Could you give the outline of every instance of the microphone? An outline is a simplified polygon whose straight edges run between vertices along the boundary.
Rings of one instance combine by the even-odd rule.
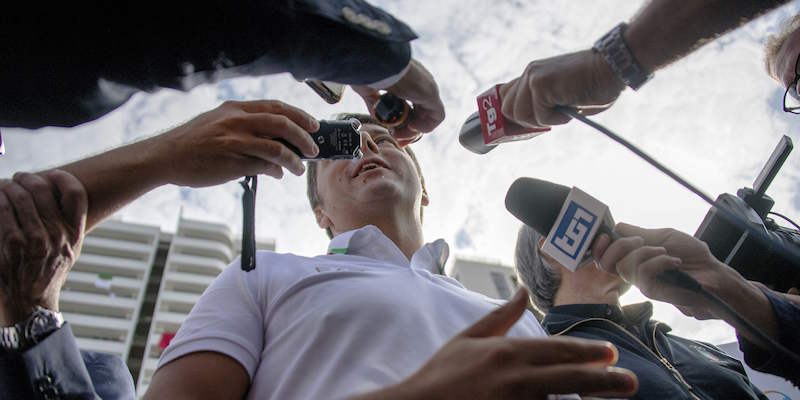
[[[513,121],[504,117],[502,113],[502,98],[500,94],[500,85],[496,85],[477,97],[478,111],[469,116],[461,128],[459,135],[459,140],[462,146],[475,153],[480,154],[488,153],[500,143],[529,139],[550,130],[550,128],[526,128]]]
[[[505,200],[507,210],[522,222],[546,237],[542,252],[548,255],[565,267],[573,271],[587,264],[592,257],[590,249],[594,239],[599,233],[607,233],[613,241],[621,238],[614,230],[614,221],[606,205],[576,187],[572,188],[546,181],[527,177],[517,178],[508,190]],[[698,282],[681,270],[668,270],[661,274],[661,279],[670,284],[698,293],[705,291]]]
[[[538,179],[524,177],[516,180],[508,190],[505,200],[506,208],[518,219],[547,238],[541,250],[565,267],[573,271],[585,265],[591,258],[591,244],[598,233],[606,233],[614,239],[620,238],[614,231],[614,221],[607,206],[580,189],[574,187],[571,189],[565,186]]]

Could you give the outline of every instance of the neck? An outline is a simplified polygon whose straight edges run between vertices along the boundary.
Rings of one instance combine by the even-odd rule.
[[[406,258],[410,260],[413,255],[424,243],[421,223],[418,212],[420,207],[406,207],[395,210],[377,207],[362,207],[362,209],[370,209],[377,210],[377,213],[365,213],[359,214],[358,220],[344,226],[339,232],[355,229],[368,225],[373,225],[380,229],[384,235],[394,242],[397,247],[402,251]]]
[[[566,279],[562,279],[561,285],[556,293],[554,300],[554,306],[572,304],[606,304],[619,306],[619,294],[618,290],[595,285],[590,282],[587,285],[582,282],[576,283]]]

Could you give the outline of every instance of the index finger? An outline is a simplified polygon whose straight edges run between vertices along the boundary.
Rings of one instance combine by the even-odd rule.
[[[597,261],[600,268],[607,272],[617,274],[617,264],[626,256],[633,251],[645,245],[645,241],[640,237],[634,236],[632,237],[623,237],[612,242],[603,253],[601,257]]]

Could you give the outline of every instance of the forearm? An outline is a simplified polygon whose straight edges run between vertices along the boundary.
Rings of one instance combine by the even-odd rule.
[[[742,278],[732,271],[740,279],[732,279],[730,284],[725,285],[717,293],[720,298],[731,306],[742,318],[761,330],[764,334],[778,341],[778,327],[775,315],[769,300],[759,288]],[[721,310],[717,309],[712,312],[717,317],[724,320],[734,327],[739,335],[763,348],[768,346],[749,332],[739,323]]]
[[[694,0],[690,1],[680,0],[652,0],[631,20],[624,36],[626,42],[637,61],[647,70],[653,72],[689,54],[703,45],[772,9],[788,2],[788,0]]]
[[[167,174],[171,168],[167,160],[162,159],[161,144],[157,136],[117,148],[92,157],[81,160],[59,167],[75,176],[84,186],[88,196],[87,231],[121,208],[154,188],[168,183]]]

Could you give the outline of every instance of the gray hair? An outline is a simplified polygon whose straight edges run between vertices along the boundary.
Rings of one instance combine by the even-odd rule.
[[[765,67],[768,73],[771,77],[776,78],[775,65],[777,54],[787,39],[795,30],[800,29],[800,13],[786,20],[782,23],[779,34],[772,35],[768,38],[765,47]]]
[[[515,263],[516,271],[520,281],[529,291],[531,299],[535,306],[545,313],[553,306],[555,296],[560,287],[561,278],[556,269],[539,253],[539,241],[542,235],[526,225],[522,225],[518,233],[515,252]]]

